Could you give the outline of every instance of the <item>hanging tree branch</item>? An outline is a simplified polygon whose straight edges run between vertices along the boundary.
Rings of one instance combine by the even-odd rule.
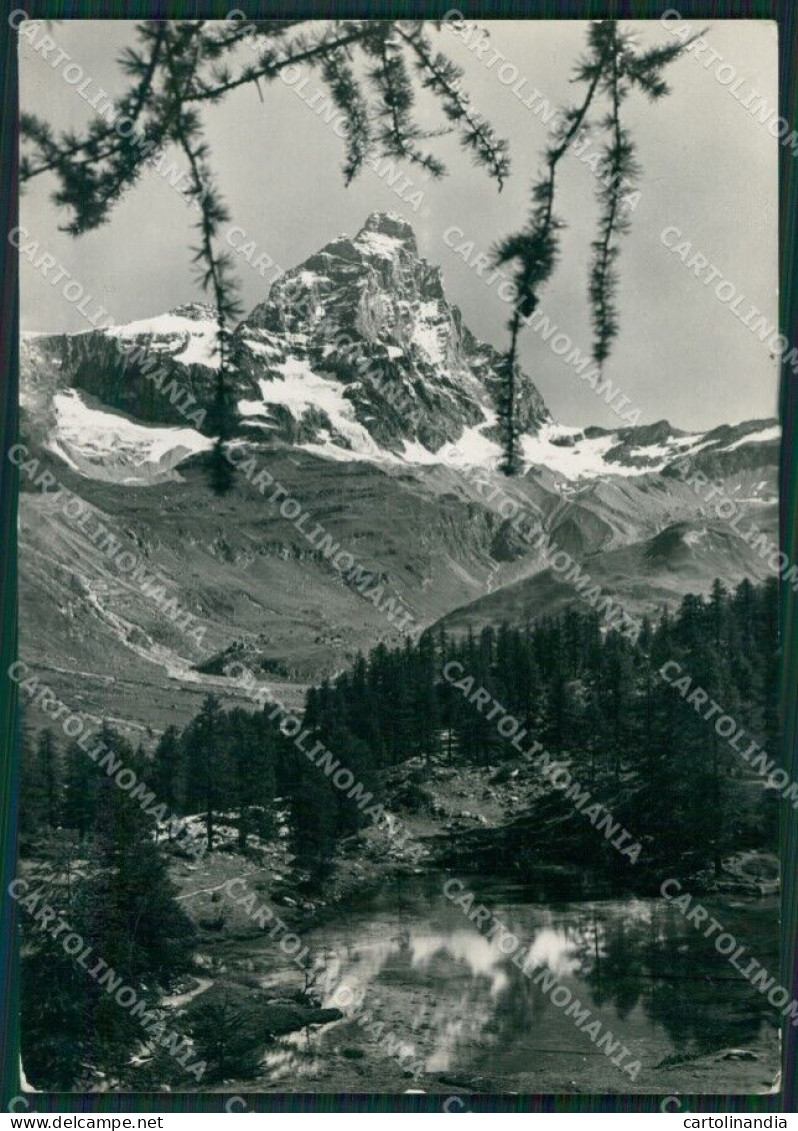
[[[500,399],[499,408],[503,429],[503,455],[501,469],[508,475],[515,474],[520,466],[516,412],[518,373],[518,346],[522,320],[531,316],[537,307],[540,288],[551,276],[556,265],[559,249],[559,232],[563,223],[554,215],[555,182],[557,167],[584,123],[603,74],[605,48],[597,58],[581,65],[580,74],[589,84],[581,105],[563,110],[554,139],[546,154],[546,167],[542,176],[532,187],[532,214],[528,227],[520,233],[504,240],[496,251],[497,264],[516,263],[514,279],[516,294],[513,312],[509,321],[510,343],[504,359],[504,386]]]
[[[186,110],[186,97],[197,69],[202,48],[200,28],[194,25],[179,25],[167,34],[168,88],[173,101],[174,135],[188,161],[191,181],[188,197],[198,204],[201,213],[196,225],[201,241],[194,249],[194,262],[200,265],[199,281],[202,288],[212,293],[217,323],[217,341],[219,354],[212,428],[217,435],[212,458],[211,484],[216,493],[224,493],[232,484],[233,472],[225,453],[225,445],[230,436],[230,397],[226,378],[231,369],[231,339],[230,322],[243,312],[236,296],[236,285],[229,253],[217,253],[214,241],[218,238],[220,225],[229,221],[230,216],[215,186],[212,173],[207,164],[208,148],[203,138],[199,120],[194,110]]]
[[[419,139],[440,135],[420,130],[412,119],[412,111],[415,101],[415,93],[405,60],[397,45],[397,39],[392,35],[393,25],[389,23],[378,24],[377,33],[367,46],[367,50],[372,50],[378,61],[368,74],[378,96],[377,120],[378,128],[377,138],[383,152],[409,161],[425,169],[436,179],[446,173],[445,165],[437,158],[420,150],[416,144]]]
[[[287,67],[303,64],[317,65],[336,51],[367,39],[371,32],[369,28],[353,25],[356,29],[339,35],[325,34],[317,42],[301,37],[292,43],[288,52],[279,51],[267,43],[263,50],[258,66],[246,65],[238,76],[211,86],[199,79],[196,90],[189,96],[188,101],[217,101],[225,94],[242,86],[253,83],[262,78],[268,80],[275,78]],[[365,25],[370,21],[360,21]]]
[[[520,467],[517,409],[519,379],[518,350],[522,326],[537,309],[542,288],[555,271],[559,250],[559,233],[563,225],[554,212],[556,170],[562,158],[588,122],[588,114],[598,95],[609,97],[610,111],[598,126],[611,136],[603,152],[598,192],[602,208],[597,239],[592,243],[593,257],[589,283],[589,297],[594,330],[593,357],[600,365],[606,360],[618,331],[618,315],[614,300],[617,287],[617,237],[630,229],[623,199],[639,173],[633,141],[620,122],[620,108],[629,87],[636,86],[655,101],[670,90],[660,74],[663,68],[678,57],[693,40],[636,54],[629,38],[621,35],[615,20],[592,23],[588,32],[588,56],[577,65],[574,81],[588,84],[582,104],[560,111],[553,143],[547,148],[544,172],[532,187],[532,210],[527,226],[501,241],[495,252],[496,265],[513,264],[516,293],[513,312],[508,323],[509,344],[503,360],[504,382],[498,404],[502,429],[502,471],[512,476]]]
[[[371,129],[367,101],[344,50],[334,53],[324,60],[322,73],[334,103],[344,116],[347,125],[346,134],[346,157],[343,169],[345,184],[349,185],[361,169],[372,148]]]
[[[501,189],[509,173],[510,166],[507,142],[496,136],[492,128],[471,107],[469,97],[462,90],[463,70],[439,52],[434,52],[421,24],[417,25],[409,32],[397,24],[397,30],[402,39],[411,46],[417,57],[417,68],[422,78],[422,85],[439,97],[445,114],[460,132],[462,145],[471,152],[476,164],[486,167]]]
[[[611,101],[611,111],[604,123],[605,128],[611,132],[611,138],[604,150],[597,186],[597,194],[602,208],[598,237],[592,245],[594,256],[589,283],[589,297],[594,330],[593,357],[600,367],[609,355],[611,344],[617,335],[619,322],[615,299],[618,283],[616,263],[619,253],[617,237],[630,230],[630,219],[623,200],[639,170],[634,155],[634,146],[628,133],[621,125],[620,108],[626,92],[622,85],[620,69],[621,39],[613,33],[613,48],[606,83]]]
[[[32,115],[21,115],[20,132],[23,140],[31,144],[41,162],[34,166],[28,154],[23,155],[20,168],[20,180],[24,182],[49,171],[55,172],[62,185],[53,198],[57,206],[70,208],[74,215],[64,229],[75,236],[96,228],[106,220],[111,204],[118,199],[122,189],[136,180],[142,171],[141,148],[144,141],[152,150],[162,141],[166,124],[157,127],[153,119],[137,137],[136,132],[144,111],[153,108],[155,102],[154,83],[162,58],[166,24],[154,23],[138,27],[139,40],[150,45],[149,58],[132,49],[125,50],[120,59],[120,68],[139,80],[132,89],[114,103],[111,121],[102,116],[94,120],[82,140],[69,131],[56,141],[48,126]],[[124,133],[119,127],[122,121],[130,126]]]

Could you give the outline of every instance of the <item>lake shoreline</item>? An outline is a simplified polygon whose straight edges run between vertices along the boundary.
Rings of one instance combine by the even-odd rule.
[[[561,1048],[532,1054],[512,1072],[500,1071],[491,1042],[482,1050],[485,1034],[473,1039],[482,1063],[479,1070],[462,1065],[425,1071],[415,1080],[403,1065],[381,1053],[363,1031],[346,1017],[313,1030],[297,1030],[266,1052],[277,1061],[272,1073],[224,1085],[224,1091],[381,1092],[398,1094],[412,1089],[446,1096],[490,1092],[507,1094],[533,1092],[672,1094],[680,1092],[763,1094],[773,1088],[778,1068],[778,1033],[763,1022],[743,1040],[732,1039],[711,1050],[684,1047],[677,1055],[671,1042],[658,1037],[651,1046],[647,1067],[636,1082],[620,1072],[585,1036],[569,1028]],[[396,941],[404,929],[414,929],[418,905],[440,907],[454,937],[470,930],[466,917],[439,893],[446,875],[435,871],[410,876],[398,870],[380,883],[310,912],[288,907],[286,920],[314,950],[323,943],[334,953],[354,955],[354,968],[376,948],[393,949],[372,977],[386,1003],[378,1005],[378,1018],[401,1035],[416,1018],[436,1009],[435,989],[441,977],[431,973],[419,981],[406,962],[391,974],[405,944]],[[299,986],[299,970],[258,934],[218,935],[205,949],[220,963],[219,978],[254,978],[268,984],[274,997]],[[646,905],[655,915],[668,912],[665,899],[641,899],[635,892],[603,899],[551,898],[544,904],[521,902],[523,914],[601,916],[606,908],[614,909],[618,925]],[[679,967],[673,977],[662,982],[663,992],[683,1000],[682,1011],[692,1012],[691,995],[711,993],[707,1014],[716,1024],[718,1007],[712,985],[719,986],[720,1002],[738,1000],[738,975],[719,963],[708,984]],[[496,913],[503,918],[505,901],[526,898],[519,885],[485,876],[464,876],[482,898],[481,888],[494,889]],[[730,899],[767,927],[776,921],[775,900],[746,894]],[[354,926],[385,914],[392,907],[386,928],[389,945],[380,930],[362,940]],[[442,984],[463,977],[458,960]],[[302,1070],[286,1073],[283,1062],[296,1059]],[[687,929],[683,934],[688,948],[697,945]],[[489,944],[475,938],[469,945],[479,950]],[[436,946],[442,957],[447,953],[445,937]],[[656,991],[642,982],[644,997]]]

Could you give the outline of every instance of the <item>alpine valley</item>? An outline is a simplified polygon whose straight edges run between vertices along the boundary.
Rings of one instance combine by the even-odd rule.
[[[766,966],[778,970],[774,793],[656,673],[665,660],[694,673],[774,751],[777,743],[775,593],[764,543],[777,539],[779,424],[766,418],[689,433],[664,421],[606,429],[556,423],[529,376],[519,382],[522,470],[510,478],[500,472],[501,355],[470,333],[403,218],[375,212],[354,237],[339,236],[278,281],[234,332],[230,491],[211,490],[218,366],[214,310],[195,302],[130,323],[73,334],[23,334],[20,444],[20,660],[39,679],[108,746],[96,766],[76,740],[67,745],[31,691],[23,722],[23,883],[52,883],[61,908],[76,875],[90,894],[77,907],[121,923],[139,900],[129,938],[151,937],[169,958],[144,983],[160,1027],[174,1026],[209,1067],[204,1087],[240,1091],[405,1092],[412,1075],[423,1092],[773,1091],[778,1070],[777,1024],[758,987],[730,976],[728,963],[659,892],[662,876],[680,877]],[[33,950],[24,963],[23,1059],[33,1086],[127,1091],[195,1088],[114,1004],[108,1010],[128,1028],[99,1052],[83,1004],[53,1015],[49,987],[67,979],[75,1002],[106,1000],[66,959]],[[606,1058],[545,995],[531,964],[565,991],[629,1062]],[[327,769],[246,692],[244,668],[315,737]],[[550,787],[504,723],[545,740],[581,801]],[[135,829],[111,889],[93,856],[92,821],[115,851],[128,827]],[[639,649],[594,614],[596,593],[647,626]],[[473,903],[525,947],[523,960],[464,915]],[[460,693],[474,683],[502,714],[497,727]],[[335,996],[352,985],[365,992],[365,1012]],[[108,784],[120,760],[137,789]],[[293,938],[314,958],[306,968],[284,944]],[[300,933],[275,942],[266,917]],[[714,492],[694,490],[693,472]]]
[[[501,359],[493,346],[476,340],[444,293],[440,269],[421,258],[409,223],[392,213],[373,213],[355,237],[340,236],[281,278],[235,331],[237,423],[231,449],[239,469],[231,492],[220,497],[208,491],[209,414],[218,366],[213,310],[195,302],[129,324],[79,333],[22,335],[21,438],[27,452],[91,509],[94,521],[146,566],[170,601],[191,617],[192,634],[115,565],[107,544],[87,537],[48,491],[23,472],[20,521],[22,657],[47,675],[63,698],[134,728],[190,719],[209,689],[232,701],[241,695],[223,672],[225,657],[236,656],[297,705],[307,683],[340,670],[379,641],[399,643],[401,622],[382,611],[390,601],[417,628],[440,621],[459,631],[506,619],[523,624],[583,602],[573,585],[546,566],[544,547],[524,531],[542,528],[549,548],[561,549],[633,616],[676,604],[686,591],[705,592],[717,576],[730,586],[767,576],[767,564],[677,469],[686,458],[734,501],[740,533],[752,526],[776,537],[779,426],[764,418],[691,434],[664,421],[614,429],[558,425],[531,380],[524,378],[519,407],[524,468],[516,478],[502,476],[496,407]],[[328,534],[355,569],[338,570],[308,526]],[[295,499],[309,520],[304,527],[281,514],[284,498]],[[287,491],[272,501],[253,467]]]

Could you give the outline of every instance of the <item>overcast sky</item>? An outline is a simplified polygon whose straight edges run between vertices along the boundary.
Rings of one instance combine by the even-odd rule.
[[[636,93],[624,104],[643,167],[642,193],[621,251],[621,332],[605,372],[641,410],[641,423],[665,418],[688,430],[776,414],[777,367],[768,350],[659,240],[664,226],[674,227],[773,323],[777,317],[777,143],[700,61],[687,55],[668,68],[671,96],[653,105]],[[477,336],[503,348],[509,307],[442,239],[454,224],[482,251],[521,225],[528,211],[529,187],[549,136],[544,123],[486,66],[446,29],[436,37],[441,48],[463,67],[474,104],[510,142],[513,171],[501,195],[483,170],[474,168],[452,136],[431,142],[450,170],[442,181],[427,180],[413,167],[405,171],[424,196],[418,211],[401,199],[368,167],[348,189],[341,177],[342,142],[288,86],[277,80],[262,89],[242,88],[205,113],[214,165],[234,221],[261,250],[289,269],[340,233],[355,233],[374,209],[403,213],[416,229],[421,255],[442,267],[447,296],[461,307],[466,323]],[[65,220],[48,199],[56,183],[46,175],[31,183],[21,201],[21,221],[119,322],[154,315],[184,302],[202,298],[190,268],[191,211],[163,178],[150,173],[117,205],[107,226],[74,240],[57,229]],[[542,298],[542,308],[584,350],[592,340],[586,298],[588,266],[597,213],[590,169],[570,152],[559,167],[557,212],[566,222],[560,263]],[[535,86],[553,103],[576,100],[569,79],[589,25],[580,21],[492,21],[484,23],[494,46],[528,80],[522,98]],[[540,390],[556,419],[569,424],[618,424],[618,419],[549,347],[528,329],[520,351],[524,369]],[[712,46],[746,83],[777,107],[777,31],[774,22],[717,21],[708,26]],[[120,49],[133,41],[133,24],[125,21],[77,21],[55,24],[50,33],[97,86],[116,94],[122,82],[115,60]],[[21,109],[41,115],[58,127],[84,127],[93,112],[56,69],[21,41]],[[82,317],[24,260],[21,275],[23,330],[84,330]],[[267,283],[240,258],[237,262],[246,310],[265,297]],[[646,45],[673,41],[659,21],[624,23]],[[311,72],[304,96],[310,96],[320,81]],[[425,97],[420,106],[425,125],[433,123]]]

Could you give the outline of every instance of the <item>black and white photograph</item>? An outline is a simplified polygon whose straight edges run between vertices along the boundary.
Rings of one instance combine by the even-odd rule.
[[[216,1094],[220,1113],[245,1111],[258,1094],[433,1096],[439,1112],[466,1112],[477,1094],[655,1096],[660,1113],[687,1113],[685,1095],[774,1096],[783,1088],[785,1033],[798,1027],[798,1002],[779,938],[783,837],[794,836],[798,791],[782,752],[781,606],[798,588],[798,568],[780,537],[781,383],[798,375],[798,354],[779,322],[779,164],[798,157],[798,135],[779,107],[779,25],[773,19],[689,19],[673,8],[653,19],[484,19],[456,9],[429,19],[275,18],[234,9],[212,19],[38,19],[18,9],[5,16],[19,41],[19,215],[7,237],[19,264],[19,430],[3,458],[18,477],[19,646],[8,673],[19,710],[19,836],[8,892],[18,927],[20,1112],[41,1094]]]

